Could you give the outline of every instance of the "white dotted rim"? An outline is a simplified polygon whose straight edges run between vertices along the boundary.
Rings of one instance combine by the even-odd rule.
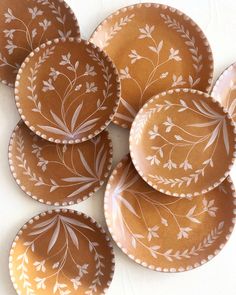
[[[141,108],[134,121],[131,128],[129,140],[129,145],[131,158],[134,165],[140,176],[151,186],[162,193],[176,197],[189,197],[196,196],[207,193],[215,188],[223,182],[229,174],[232,168],[235,161],[236,155],[236,127],[233,120],[227,111],[216,99],[212,97],[208,94],[197,90],[185,88],[175,89],[163,92],[157,95],[152,98]],[[149,107],[149,104],[156,100],[160,97],[164,97],[169,94],[173,94],[174,93],[181,93],[185,94],[187,93],[196,94],[201,96],[211,101],[221,108],[223,113],[227,115],[227,117],[230,121],[231,125],[233,128],[234,138],[234,142],[232,158],[227,170],[225,171],[223,176],[218,179],[215,183],[204,189],[202,191],[185,194],[184,192],[180,194],[171,192],[166,189],[159,189],[157,184],[148,179],[140,168],[137,161],[133,151],[134,146],[133,145],[135,129],[136,122],[138,122],[140,116],[145,110],[145,109]]]
[[[200,37],[203,41],[203,43],[205,46],[207,50],[208,55],[208,59],[210,62],[210,71],[208,80],[208,84],[206,87],[205,92],[209,92],[212,86],[214,69],[214,62],[212,50],[208,40],[202,30],[198,25],[198,24],[191,19],[191,18],[181,11],[173,7],[167,5],[154,3],[141,3],[129,6],[120,9],[111,14],[103,21],[102,21],[94,31],[91,36],[89,40],[89,41],[93,43],[94,42],[93,40],[96,33],[101,31],[103,30],[103,26],[107,26],[108,23],[115,17],[122,13],[136,9],[142,9],[143,7],[150,8],[155,8],[164,10],[168,10],[173,13],[175,13],[180,16],[182,16],[185,21],[189,22],[194,29],[198,32]],[[119,120],[118,120],[113,119],[113,123],[122,127],[123,128],[130,128],[125,124],[121,124]]]
[[[80,29],[79,24],[77,18],[74,13],[74,12],[70,6],[63,0],[57,0],[62,4],[63,4],[66,9],[68,9],[69,14],[71,15],[73,20],[75,21],[75,25],[77,32],[77,37],[80,37]],[[6,80],[3,80],[0,78],[1,83],[5,85],[13,88],[14,86],[14,84],[10,83]]]
[[[234,185],[230,177],[226,178],[230,185],[232,192],[232,200],[233,208],[232,212],[234,216],[231,220],[231,224],[229,228],[229,232],[226,234],[224,243],[220,244],[219,248],[215,250],[212,255],[208,255],[207,259],[204,259],[199,262],[192,265],[186,266],[188,267],[171,268],[155,267],[154,265],[150,265],[139,257],[134,255],[130,254],[127,248],[123,247],[115,233],[111,227],[111,222],[110,213],[108,210],[108,205],[110,194],[111,185],[110,182],[113,181],[119,169],[123,166],[125,161],[126,161],[128,156],[126,156],[117,166],[113,171],[109,179],[105,194],[104,205],[104,209],[106,222],[110,233],[113,239],[117,245],[122,251],[127,256],[138,264],[144,267],[158,272],[173,273],[183,272],[191,270],[197,268],[213,259],[223,249],[230,237],[234,229],[236,221],[236,194]]]
[[[211,90],[211,95],[217,99],[216,95],[218,90],[219,85],[231,71],[236,69],[236,62],[234,63],[229,66],[222,72],[221,73],[214,85],[212,91]]]
[[[99,232],[103,235],[104,235],[104,240],[106,240],[107,244],[107,248],[110,249],[110,253],[112,257],[111,262],[112,265],[111,270],[110,277],[105,288],[101,294],[101,295],[105,295],[107,292],[111,284],[113,277],[115,269],[115,259],[114,250],[110,239],[105,231],[102,227],[96,220],[89,216],[81,212],[69,209],[56,209],[54,210],[46,211],[34,217],[24,224],[20,230],[19,231],[14,240],[10,251],[9,260],[9,268],[11,280],[14,287],[18,295],[23,295],[19,289],[15,278],[13,274],[13,260],[14,250],[16,246],[17,242],[20,238],[20,237],[28,227],[30,225],[31,225],[42,217],[55,213],[65,213],[69,212],[76,215],[81,216],[92,224],[94,224]]]
[[[29,192],[22,183],[17,174],[14,167],[12,157],[13,159],[12,151],[14,140],[14,138],[18,129],[20,128],[19,125],[21,121],[20,121],[15,128],[11,136],[8,149],[8,158],[10,170],[14,179],[17,184],[21,189],[24,192],[33,199],[41,203],[52,206],[69,206],[73,205],[78,204],[92,196],[103,186],[107,179],[109,175],[109,173],[112,167],[113,157],[113,147],[111,137],[107,129],[102,132],[106,133],[107,139],[109,143],[109,153],[108,157],[109,157],[107,166],[106,171],[104,174],[104,180],[100,181],[99,186],[95,187],[89,194],[81,197],[76,200],[78,201],[64,202],[57,202],[53,203],[49,201],[45,198],[40,198],[37,196],[32,194],[30,190]],[[50,196],[50,193],[46,194],[44,195]]]
[[[22,119],[29,128],[35,133],[39,136],[48,141],[63,144],[71,144],[80,143],[91,139],[103,131],[111,122],[118,108],[120,99],[121,88],[119,75],[117,70],[114,64],[109,56],[105,52],[95,45],[83,39],[79,38],[64,38],[60,39],[58,38],[47,42],[41,45],[32,52],[30,54],[25,60],[22,64],[17,75],[15,85],[15,98],[16,106],[20,115]],[[20,97],[18,96],[19,92],[20,81],[22,73],[24,73],[24,69],[30,61],[33,56],[37,53],[49,46],[53,44],[57,45],[60,43],[65,43],[67,42],[76,43],[81,44],[79,43],[84,43],[88,48],[93,49],[97,51],[97,53],[101,54],[103,58],[109,65],[110,69],[113,73],[116,78],[114,81],[116,84],[117,91],[114,94],[115,99],[113,108],[111,113],[105,123],[93,132],[88,134],[81,139],[71,140],[61,140],[54,137],[49,137],[45,134],[41,133],[38,129],[29,122],[24,114],[24,112],[21,107],[20,101]]]

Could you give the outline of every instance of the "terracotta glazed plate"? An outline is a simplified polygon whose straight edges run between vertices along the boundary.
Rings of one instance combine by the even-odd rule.
[[[206,37],[201,30],[191,19],[181,12],[173,8],[164,5],[143,3],[124,8],[114,13],[101,23],[93,34],[90,40],[104,50],[112,59],[118,68],[122,84],[121,102],[113,121],[117,124],[123,127],[130,127],[135,115],[145,102],[153,96],[167,89],[184,87],[197,89],[203,91],[208,91],[211,84],[213,72],[213,66],[212,53]]]
[[[104,230],[92,219],[84,214],[69,210],[58,210],[54,211],[49,211],[35,217],[22,227],[17,236],[12,246],[10,257],[10,267],[11,279],[18,294],[42,295],[49,294],[87,294],[104,294],[112,279],[114,270],[114,256],[112,246]]]
[[[22,65],[17,76],[15,95],[17,106],[22,118],[32,131],[43,138],[58,143],[78,143],[92,138],[105,129],[112,119],[117,108],[119,101],[120,85],[117,71],[109,57],[94,45],[83,40],[70,38],[68,39],[49,41],[38,48],[28,57]]]
[[[112,143],[106,130],[93,139],[83,143],[74,145],[63,145],[51,143],[39,137],[29,130],[25,124],[21,121],[15,129],[11,138],[9,148],[9,160],[11,171],[17,183],[22,189],[26,193],[33,198],[49,205],[70,205],[81,202],[90,196],[101,187],[108,176],[112,163]]]
[[[156,189],[169,195],[184,197],[193,195],[196,196],[211,190],[218,185],[226,178],[233,163],[235,154],[235,131],[233,121],[227,112],[212,98],[207,94],[191,89],[177,89],[165,92],[152,98],[139,112],[133,123],[130,136],[130,147],[132,159],[136,168],[145,181]]]
[[[1,2],[0,13],[1,17],[0,22],[0,41],[1,45],[0,54],[0,79],[3,83],[13,87],[18,69],[26,57],[30,52],[41,44],[49,40],[60,37],[80,37],[79,27],[75,16],[73,12],[63,0],[23,0],[19,1],[5,0]]]
[[[232,117],[235,122],[236,118],[236,63],[234,64],[233,64],[224,71],[220,76],[215,84],[211,94],[214,97],[222,104]]]
[[[113,238],[121,249],[132,259],[146,267],[154,270],[168,272],[176,272],[190,270],[203,264],[214,257],[223,247],[233,230],[236,204],[235,191],[230,179],[225,180],[221,185],[205,195],[199,195],[198,197],[181,199],[165,195],[156,191],[145,183],[136,171],[129,157],[126,157],[117,167],[113,172],[108,183],[105,198],[105,214],[107,223]]]

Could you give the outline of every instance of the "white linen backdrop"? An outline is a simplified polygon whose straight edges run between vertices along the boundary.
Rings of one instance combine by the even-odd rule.
[[[122,253],[115,244],[116,264],[115,275],[107,295],[190,295],[226,295],[234,295],[236,291],[236,232],[234,232],[228,243],[220,254],[210,262],[201,267],[191,271],[183,273],[172,274],[158,273],[139,266]],[[7,154],[10,135],[19,118],[14,102],[13,90],[0,83],[0,194],[1,198],[0,213],[0,295],[16,295],[11,283],[8,271],[8,257],[11,243],[20,227],[33,216],[49,208],[38,203],[25,195],[15,183],[9,171]],[[236,61],[236,1],[232,0],[168,0],[162,1],[158,2],[178,8],[196,21],[205,33],[212,47],[215,61],[215,68],[214,79],[230,64]],[[118,8],[136,3],[131,0],[67,0],[68,4],[73,8],[79,20],[83,38],[88,38],[99,23]],[[104,226],[103,202],[104,188],[91,198],[72,208],[91,215]],[[110,126],[114,147],[114,166],[128,151],[128,131],[114,126]],[[236,168],[231,175],[236,182]]]

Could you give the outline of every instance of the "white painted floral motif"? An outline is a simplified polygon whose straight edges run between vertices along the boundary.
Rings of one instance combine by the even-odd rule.
[[[99,187],[103,180],[106,162],[109,156],[109,152],[106,148],[106,144],[102,142],[102,136],[100,135],[91,140],[91,155],[94,159],[93,165],[90,165],[87,158],[84,153],[84,149],[77,146],[68,147],[65,145],[56,145],[54,149],[55,151],[53,158],[49,151],[53,147],[49,144],[47,144],[32,133],[31,135],[32,149],[29,145],[29,138],[25,138],[20,129],[17,132],[15,140],[16,144],[16,159],[18,168],[22,171],[23,175],[27,176],[29,181],[36,187],[45,190],[49,193],[56,191],[62,193],[63,198],[67,198],[68,202],[73,198],[84,196],[91,192],[95,187]],[[58,166],[67,176],[62,174],[60,179],[54,179],[52,174],[50,179],[50,170],[47,176],[44,172],[47,172],[49,165],[51,169],[57,169]],[[31,149],[33,157],[32,161],[37,163],[37,166],[42,169],[42,173],[39,174],[28,159],[26,155]],[[78,170],[78,160],[81,164],[81,168]],[[65,192],[64,189],[68,189]]]
[[[204,62],[200,46],[194,32],[186,26],[184,21],[183,24],[171,14],[161,7],[157,9],[157,18],[159,14],[158,25],[151,20],[151,13],[150,16],[150,22],[147,22],[148,18],[150,12],[144,10],[145,17],[139,15],[139,7],[133,7],[133,11],[121,11],[105,22],[100,25],[91,38],[92,41],[108,53],[114,61],[119,71],[122,84],[121,102],[115,117],[115,122],[125,127],[130,126],[136,116],[137,112],[150,97],[154,95],[154,87],[160,92],[163,90],[178,87],[198,88],[200,83]],[[162,28],[167,30],[166,34],[176,32],[176,38],[179,38],[182,44],[182,49],[176,47],[163,37],[156,34]],[[188,71],[179,71],[180,66],[174,63],[182,63],[186,51],[191,59],[191,64]],[[126,42],[129,49],[119,45],[118,36],[124,38],[126,32],[127,36],[132,29],[133,38],[131,43],[127,38]],[[123,56],[128,57],[128,61],[122,64],[119,58],[119,50],[116,52],[112,46],[116,46],[116,41],[121,52],[124,51]],[[130,87],[134,87],[135,94],[133,98],[131,93],[126,94]],[[140,73],[140,68],[143,76],[136,73]],[[133,48],[129,46],[133,43]],[[162,84],[166,86],[163,89]]]
[[[166,25],[167,23],[168,27],[174,30],[181,35],[181,36],[185,41],[185,43],[189,49],[189,51],[191,54],[192,59],[193,63],[193,67],[195,71],[195,76],[193,76],[189,75],[188,80],[190,87],[192,88],[196,87],[199,83],[201,79],[200,76],[201,70],[202,72],[203,66],[202,62],[203,60],[203,56],[199,53],[199,49],[196,43],[196,40],[194,36],[191,36],[190,31],[186,28],[179,22],[173,17],[170,16],[166,14],[161,14],[161,15]],[[176,77],[175,80],[177,80]]]
[[[55,215],[33,226],[31,231],[28,235],[28,241],[24,242],[25,251],[18,255],[17,260],[17,271],[20,271],[19,281],[21,281],[27,295],[36,295],[38,290],[46,290],[51,294],[66,295],[72,293],[72,290],[78,291],[84,280],[91,280],[91,266],[87,262],[80,264],[81,258],[81,250],[80,245],[83,240],[83,245],[87,244],[87,249],[82,250],[88,252],[94,259],[94,265],[95,269],[94,276],[90,284],[85,292],[86,295],[91,295],[97,292],[102,283],[105,269],[104,256],[99,251],[99,244],[89,238],[85,231],[93,233],[95,229],[83,222],[71,217],[58,214],[53,214]],[[37,261],[32,260],[40,245],[43,239],[48,242],[47,251],[43,260]],[[70,267],[77,276],[69,279],[65,272],[67,263],[70,263]],[[38,274],[34,279],[28,269],[33,266]],[[61,241],[63,235],[64,242],[61,247]],[[33,279],[35,283],[35,288],[32,282]],[[49,270],[50,275],[47,274]],[[52,289],[49,288],[53,285]]]
[[[194,256],[198,256],[202,251],[214,244],[217,239],[221,236],[224,226],[224,221],[219,222],[214,229],[210,231],[202,241],[188,249],[175,251],[172,249],[164,249],[161,245],[160,231],[168,232],[169,228],[176,242],[186,239],[191,239],[192,234],[194,236],[195,224],[200,224],[205,220],[204,216],[208,215],[208,218],[216,218],[218,210],[214,198],[203,198],[199,197],[201,201],[197,202],[190,208],[193,199],[186,200],[185,202],[189,202],[189,209],[185,212],[180,213],[176,211],[178,204],[182,199],[174,197],[172,201],[166,201],[162,198],[158,199],[153,197],[153,189],[149,190],[147,185],[143,186],[147,190],[137,190],[136,187],[141,188],[140,179],[130,161],[126,163],[115,189],[112,194],[112,226],[117,229],[117,223],[126,238],[126,243],[128,242],[127,233],[130,238],[130,244],[134,250],[138,246],[147,250],[152,257],[156,259],[162,257],[171,262],[175,260],[189,259]],[[134,231],[133,227],[134,223],[130,224],[127,217],[129,214],[132,215],[132,219],[137,221],[140,229],[138,233]],[[173,229],[175,227],[176,236],[174,236]],[[149,219],[152,215],[152,221]],[[153,218],[154,214],[157,217]]]
[[[99,47],[104,50],[109,44],[109,43],[122,29],[124,27],[129,23],[132,21],[135,16],[135,14],[129,14],[131,15],[127,15],[119,19],[109,30],[109,31],[104,34],[103,39],[102,37],[99,41]]]
[[[34,66],[30,69],[31,75],[29,78],[30,85],[28,87],[29,94],[28,99],[32,101],[34,105],[32,111],[40,114],[47,125],[37,125],[44,132],[52,133],[56,135],[74,139],[85,134],[95,128],[97,123],[101,117],[100,113],[107,109],[107,101],[113,94],[112,89],[112,78],[109,69],[99,55],[89,48],[88,52],[91,58],[98,63],[101,68],[105,82],[105,86],[103,90],[98,89],[98,86],[95,81],[84,81],[84,77],[94,78],[97,74],[94,66],[89,64],[81,65],[79,60],[72,61],[72,55],[69,51],[61,55],[61,60],[55,66],[50,68],[47,80],[43,80],[41,87],[48,99],[57,97],[61,102],[59,114],[51,110],[49,115],[44,112],[38,93],[36,91],[37,86],[35,82],[40,68],[55,51],[55,46],[51,47],[46,49],[38,59]],[[85,101],[86,96],[98,92],[102,92],[101,97],[97,102],[97,106],[96,110],[82,119],[80,117],[86,107]],[[59,80],[65,84],[65,93],[59,93],[57,89],[58,82]],[[69,114],[74,108],[74,113],[71,119]],[[68,71],[68,74],[65,73],[65,66]]]
[[[182,61],[180,54],[180,50],[170,47],[169,50],[169,56],[165,60],[161,60],[161,54],[164,46],[166,46],[164,40],[156,40],[153,34],[156,29],[154,25],[151,26],[147,24],[145,26],[139,29],[139,39],[141,43],[143,39],[145,43],[144,47],[147,47],[152,54],[143,55],[136,50],[132,49],[129,54],[130,61],[133,70],[134,65],[140,62],[144,62],[151,66],[151,70],[147,78],[146,82],[144,86],[142,86],[135,76],[131,75],[129,66],[127,66],[123,69],[120,69],[120,76],[121,80],[129,80],[133,82],[135,87],[139,90],[139,98],[138,109],[143,105],[145,96],[150,87],[157,83],[161,83],[161,80],[165,79],[169,76],[169,72],[162,72],[162,67],[167,64],[171,62],[178,62]],[[125,107],[128,112],[130,117],[128,117],[123,114],[118,113],[116,114],[117,118],[132,122],[137,112],[137,110],[133,108],[133,106],[128,103],[126,99],[121,99],[121,104]],[[181,86],[187,83],[183,81],[183,76],[177,76],[173,74],[172,79],[172,83],[171,87]],[[157,73],[159,75],[157,78]],[[155,54],[155,56],[152,55]]]
[[[6,29],[3,31],[5,36],[6,42],[6,48],[9,56],[13,55],[17,51],[23,52],[26,56],[43,42],[48,31],[52,26],[52,21],[46,18],[42,18],[44,11],[40,7],[40,5],[48,6],[50,10],[55,18],[57,29],[58,36],[66,38],[71,36],[72,32],[71,29],[67,29],[67,17],[62,11],[61,6],[54,1],[44,0],[35,1],[35,6],[25,8],[30,20],[27,24],[18,14],[19,12],[13,10],[15,9],[8,8],[5,12],[3,16],[5,19]],[[7,67],[12,70],[13,73],[16,74],[21,64],[15,63],[11,63],[9,57],[5,56],[0,52],[0,67]],[[26,46],[22,46],[19,42],[15,41],[20,32],[23,34],[26,41]]]
[[[156,103],[154,108],[152,108],[139,119],[136,128],[137,131],[134,135],[135,144],[139,144],[141,138],[143,133],[144,127],[149,119],[156,113],[163,112],[167,112],[172,109],[179,113],[191,112],[192,114],[196,114],[202,117],[201,122],[194,122],[185,126],[175,123],[175,118],[172,116],[167,114],[166,118],[158,127],[155,123],[152,128],[148,131],[149,138],[151,143],[150,152],[146,157],[146,161],[152,166],[156,165],[169,170],[180,169],[184,171],[190,171],[188,175],[178,179],[168,179],[158,175],[148,175],[159,183],[163,183],[172,187],[177,186],[181,187],[183,185],[189,186],[194,180],[195,184],[199,179],[200,176],[204,176],[206,168],[210,167],[214,167],[214,157],[221,135],[224,144],[225,152],[228,156],[230,151],[229,142],[229,138],[226,120],[227,114],[221,114],[214,110],[203,100],[192,100],[193,106],[189,106],[187,102],[183,99],[179,99],[176,103],[166,100],[163,104]],[[202,164],[202,167],[195,171],[190,159],[191,156],[200,145],[203,154],[207,154],[211,151],[210,155],[206,156]],[[178,162],[172,158],[176,150],[182,150],[184,151],[179,158]],[[200,129],[205,130],[205,128],[209,128],[209,133],[202,135],[196,134]],[[168,154],[168,158],[166,162],[163,161],[164,155]],[[161,133],[158,129],[164,126],[162,129]]]

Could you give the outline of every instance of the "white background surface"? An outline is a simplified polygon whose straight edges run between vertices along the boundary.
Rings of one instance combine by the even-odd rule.
[[[115,246],[116,260],[116,268],[114,278],[111,286],[108,295],[185,295],[236,295],[236,232],[234,232],[228,243],[221,253],[209,263],[197,269],[186,273],[172,274],[157,273],[139,266],[128,258]],[[0,185],[0,195],[1,199],[0,212],[0,295],[15,295],[8,273],[8,256],[11,243],[20,227],[29,219],[42,211],[47,210],[47,206],[38,203],[25,195],[14,182],[9,170],[7,154],[9,139],[12,131],[19,119],[14,103],[13,91],[6,86],[0,85]],[[215,79],[224,68],[236,60],[236,0],[167,0],[158,2],[178,8],[194,19],[204,31],[212,47],[215,61]],[[101,21],[116,9],[135,3],[131,0],[67,0],[68,4],[73,8],[79,20],[83,37],[88,38],[92,32]],[[79,205],[72,207],[90,215],[105,226],[103,211],[103,189],[93,197]],[[128,152],[128,132],[117,127],[111,126],[115,154],[114,159],[114,165]],[[231,175],[236,182],[236,168]]]

